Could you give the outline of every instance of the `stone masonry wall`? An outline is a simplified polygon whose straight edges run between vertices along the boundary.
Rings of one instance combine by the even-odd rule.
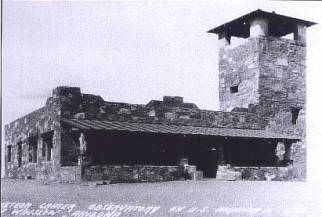
[[[225,46],[220,49],[219,56],[219,89],[220,109],[223,111],[231,111],[234,107],[243,108],[248,108],[250,104],[257,104],[259,101],[258,89],[259,81],[259,61],[258,63],[259,55],[258,48],[259,44],[257,39],[252,38],[247,40],[242,44],[236,47],[230,46]],[[238,92],[234,93],[231,92],[231,87],[238,86]]]
[[[220,75],[220,93],[221,109],[226,110],[244,110],[258,115],[269,120],[265,129],[271,131],[298,136],[303,140],[292,145],[291,158],[294,163],[294,171],[293,173],[295,178],[304,178],[306,173],[306,148],[305,139],[306,87],[305,77],[306,75],[306,49],[305,44],[295,40],[266,36],[262,36],[257,38],[248,38],[245,43],[236,47],[230,46],[223,47],[220,51],[220,63],[219,67]],[[297,122],[296,124],[292,124],[292,108],[300,109]],[[238,84],[238,93],[230,93],[230,86]]]
[[[286,181],[291,180],[294,176],[294,169],[292,166],[286,167],[237,167],[223,166],[219,166],[217,174],[217,179],[222,180],[238,180],[265,181],[263,180],[270,181]]]
[[[300,138],[302,138],[302,140],[298,142],[292,144],[291,148],[290,159],[293,160],[293,175],[292,173],[294,179],[305,179],[306,175],[306,133],[305,131],[306,127],[305,110],[301,110],[298,117],[297,123],[294,125],[291,123],[292,117],[291,111],[287,110],[285,111],[281,111],[275,115],[275,117],[270,119],[269,125],[267,126],[267,130],[286,134],[296,135]]]
[[[5,151],[6,173],[6,177],[17,178],[31,178],[56,180],[60,178],[61,161],[65,158],[66,149],[68,149],[68,145],[62,147],[61,145],[65,131],[62,129],[60,120],[62,115],[68,115],[70,110],[76,110],[79,108],[74,104],[80,104],[81,97],[80,88],[68,87],[58,87],[53,90],[53,95],[47,99],[45,106],[10,123],[5,126],[5,143],[6,147]],[[33,137],[37,138],[37,162],[29,162],[29,145],[28,138]],[[52,134],[52,144],[51,159],[47,160],[47,153],[43,157],[43,148],[44,140],[43,136],[48,133]],[[22,142],[22,163],[20,168],[18,165],[18,143]],[[11,148],[11,161],[8,163],[8,150],[7,148],[10,144]]]
[[[305,45],[294,40],[288,39],[269,37],[262,37],[258,39],[260,45],[259,66],[260,76],[259,83],[260,107],[257,112],[266,116],[273,116],[281,111],[290,111],[292,107],[295,108],[299,108],[305,111],[306,91],[306,84],[305,80],[306,72],[306,67],[305,63],[306,59],[306,49]]]
[[[17,178],[27,178],[50,179],[57,179],[59,175],[60,161],[60,123],[59,116],[60,104],[58,99],[54,97],[50,97],[47,101],[45,106],[23,117],[16,120],[5,126],[5,140],[6,150],[5,157],[6,177]],[[41,136],[42,135],[49,132],[53,132],[53,143],[52,160],[47,161],[46,156],[42,157],[43,140]],[[31,135],[37,138],[37,163],[29,162],[28,151],[29,148],[28,139]],[[18,167],[18,143],[22,142],[22,163],[21,167]],[[11,162],[7,162],[8,160],[7,146],[11,144]]]
[[[306,142],[305,138],[306,120],[306,63],[306,48],[304,44],[294,40],[270,37],[263,37],[259,39],[260,45],[260,57],[259,61],[260,69],[260,80],[259,84],[260,102],[256,112],[264,116],[271,116],[269,123],[266,129],[271,131],[298,136],[303,139],[301,141],[293,144],[290,157],[293,161],[293,178],[302,179],[306,178]],[[300,109],[296,123],[292,123],[292,108]]]
[[[187,171],[187,175],[184,175],[183,169],[180,168],[180,166],[158,166],[142,165],[128,166],[124,165],[120,166],[116,165],[109,165],[107,166],[91,166],[83,168],[83,179],[87,181],[93,181],[108,180],[112,183],[137,182],[152,182],[171,181],[178,180],[186,178],[191,179],[196,171],[196,166],[189,166]]]
[[[253,113],[243,112],[227,112],[202,110],[192,103],[184,103],[168,104],[164,101],[153,100],[146,105],[132,104],[112,102],[106,102],[99,96],[88,94],[84,94],[76,93],[75,96],[70,97],[64,102],[66,106],[63,111],[62,117],[66,118],[87,119],[134,122],[145,123],[151,123],[181,125],[192,126],[215,127],[240,128],[243,129],[263,129],[267,124],[267,120]]]

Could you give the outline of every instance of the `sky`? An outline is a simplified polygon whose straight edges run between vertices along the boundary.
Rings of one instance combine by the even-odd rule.
[[[196,103],[200,108],[218,110],[218,42],[217,35],[206,33],[208,30],[259,8],[264,10],[315,22],[322,23],[322,2],[233,1],[191,1],[142,1],[138,2],[112,1],[91,2],[87,1],[9,1],[3,0],[3,64],[2,71],[3,123],[7,123],[44,105],[56,86],[80,86],[83,93],[89,93],[100,95],[107,101],[112,101],[145,104],[152,99],[161,99],[165,95],[178,95],[184,97],[184,101]],[[319,99],[320,89],[321,58],[322,42],[322,25],[316,25],[307,29],[307,71],[308,93],[308,126],[313,138],[318,139],[321,116],[319,111],[322,106]],[[312,139],[313,154],[322,153],[322,148]],[[314,162],[318,163],[319,158],[314,158]]]

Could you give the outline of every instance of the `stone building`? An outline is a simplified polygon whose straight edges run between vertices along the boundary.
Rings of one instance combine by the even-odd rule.
[[[5,158],[6,177],[45,179],[65,181],[86,181],[109,180],[113,182],[143,182],[164,181],[210,177],[225,180],[245,179],[250,180],[304,180],[306,176],[305,105],[305,78],[306,28],[315,24],[311,22],[267,12],[260,9],[210,30],[209,33],[217,33],[221,46],[219,58],[219,81],[220,111],[212,111],[199,109],[196,104],[184,102],[181,96],[166,96],[162,100],[152,100],[144,105],[110,102],[105,101],[99,96],[82,93],[79,87],[58,87],[53,90],[52,96],[48,98],[45,106],[12,122],[5,126],[5,139],[6,143]],[[239,44],[234,44],[234,37],[242,38]],[[282,37],[293,33],[293,40]]]

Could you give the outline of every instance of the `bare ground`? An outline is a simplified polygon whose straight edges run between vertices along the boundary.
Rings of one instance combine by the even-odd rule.
[[[196,181],[182,181],[158,183],[116,184],[93,186],[95,185],[63,184],[53,183],[47,184],[33,180],[18,180],[2,179],[2,197],[2,216],[54,216],[93,217],[102,216],[109,217],[120,216],[124,217],[131,216],[211,216],[226,217],[230,216],[279,217],[307,217],[322,217],[321,192],[318,186],[297,182],[285,182],[243,181],[229,182],[212,180]],[[22,211],[28,206],[27,212]]]

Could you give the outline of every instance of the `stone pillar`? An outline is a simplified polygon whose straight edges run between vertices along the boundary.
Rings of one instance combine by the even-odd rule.
[[[282,141],[278,142],[276,147],[275,152],[277,159],[277,166],[282,166],[284,162],[284,154],[286,153],[285,151],[285,147],[284,142],[280,142]]]
[[[292,143],[290,142],[285,142],[284,147],[285,145],[284,161],[285,159],[286,163],[290,163],[291,161],[291,156],[290,158],[291,154],[291,149]]]
[[[81,166],[84,164],[85,157],[87,150],[87,142],[85,136],[86,135],[82,132],[81,131],[79,139],[80,149],[80,154],[78,158],[78,165]]]
[[[303,24],[298,24],[295,26],[294,33],[294,40],[296,40],[301,42],[305,44],[306,44],[306,26]]]
[[[188,158],[184,158],[186,157],[182,158],[181,158],[178,165],[179,169],[179,174],[181,178],[187,179],[191,179],[189,172],[188,173],[189,165]]]
[[[226,33],[227,32],[222,32],[218,34],[218,36],[219,46],[222,47],[230,44],[230,40],[231,38],[230,34]]]
[[[55,129],[57,130],[54,130],[52,139],[53,139],[51,150],[48,151],[51,151],[51,160],[54,161],[54,165],[58,167],[62,166],[61,165],[61,134],[61,130],[59,129]]]
[[[221,146],[218,146],[217,150],[218,156],[218,165],[222,166],[227,164],[226,159],[224,154],[224,150],[223,145],[219,145]]]
[[[258,17],[258,18],[253,19],[250,23],[250,37],[268,36],[268,21],[267,19]]]

